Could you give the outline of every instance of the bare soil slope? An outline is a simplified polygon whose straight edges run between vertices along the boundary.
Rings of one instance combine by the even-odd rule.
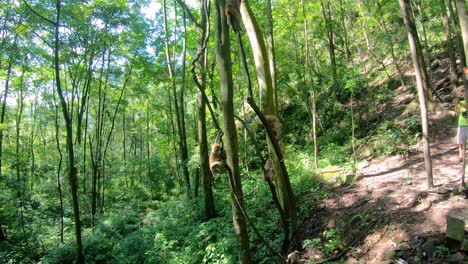
[[[345,237],[341,244],[342,250],[334,252],[336,257],[329,261],[352,263],[468,263],[468,256],[466,252],[458,251],[449,252],[445,244],[446,220],[447,214],[468,220],[468,200],[460,190],[460,178],[462,174],[462,164],[457,161],[458,152],[456,138],[457,128],[453,121],[449,121],[452,115],[450,103],[440,103],[438,112],[429,116],[432,165],[435,188],[428,191],[423,154],[422,143],[410,147],[407,155],[387,156],[368,160],[360,163],[358,173],[363,178],[351,186],[329,187],[328,198],[312,209],[311,218],[302,225],[301,231],[302,241],[319,237],[326,231],[336,229],[344,230]],[[393,101],[383,107],[390,111],[393,109],[401,114],[400,121],[407,114],[409,107],[418,108],[417,100],[414,93],[404,85],[393,91]],[[461,86],[454,90],[449,89],[450,81],[447,76],[448,62],[445,56],[441,56],[439,66],[434,72],[434,86],[440,93],[443,99],[449,102],[452,95],[463,96],[463,90]],[[306,246],[301,252],[303,263],[325,263],[323,253],[310,246]]]
[[[422,145],[413,146],[408,156],[389,156],[373,159],[360,164],[361,169],[357,172],[364,177],[350,187],[340,186],[329,190],[330,198],[323,200],[313,213],[315,217],[303,226],[304,238],[313,237],[327,229],[339,227],[345,230],[348,235],[345,244],[354,247],[354,250],[343,252],[346,263],[395,263],[399,259],[404,260],[408,263],[446,263],[450,260],[460,264],[468,260],[466,253],[458,252],[448,253],[444,248],[444,235],[446,231],[446,216],[450,214],[468,220],[468,201],[459,190],[462,165],[457,162],[456,127],[447,121],[449,112],[441,113],[430,116],[432,133],[431,142],[431,152],[435,190],[428,191],[422,151]],[[306,247],[303,253],[304,262],[322,259],[322,253]]]

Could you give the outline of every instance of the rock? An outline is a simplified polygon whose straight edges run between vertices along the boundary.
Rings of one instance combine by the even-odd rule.
[[[459,253],[456,253],[452,255],[451,255],[447,258],[447,262],[450,263],[463,263],[464,259],[464,255],[462,253],[458,252]]]
[[[465,252],[468,252],[468,240],[466,239],[465,239],[462,245],[461,250]]]
[[[445,242],[445,246],[449,249],[449,251],[453,253],[454,252],[458,252],[456,251],[460,250],[461,244],[461,242],[447,237]]]
[[[358,162],[357,169],[360,170],[361,170],[365,168],[369,167],[370,163],[370,162],[366,160],[364,161],[363,161],[359,163]],[[369,154],[371,154],[370,152]]]
[[[447,230],[446,237],[462,242],[464,241],[465,221],[456,216],[448,215],[447,218]]]
[[[347,264],[359,264],[359,261],[356,259],[352,257],[348,258],[344,263]]]
[[[452,191],[452,190],[444,186],[442,186],[438,188],[437,193],[442,194],[446,194]]]
[[[347,185],[351,185],[360,180],[364,178],[364,175],[359,173],[358,174],[350,173],[352,174],[348,174],[345,176],[345,180],[344,184]]]
[[[423,255],[423,256],[430,257],[434,254],[438,240],[431,238],[425,242],[425,243],[421,245],[421,251]]]
[[[392,259],[395,255],[396,252],[395,251],[396,248],[390,248],[384,251],[385,260],[386,259]]]

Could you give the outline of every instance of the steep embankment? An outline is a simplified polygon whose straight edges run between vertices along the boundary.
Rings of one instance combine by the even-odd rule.
[[[445,243],[446,217],[450,215],[468,220],[468,201],[460,191],[460,178],[463,166],[457,162],[456,127],[451,116],[450,103],[439,103],[437,112],[430,115],[431,151],[433,174],[435,189],[428,191],[424,162],[423,151],[421,143],[409,147],[407,154],[387,156],[365,160],[358,165],[358,175],[363,178],[350,187],[344,186],[332,187],[328,190],[329,196],[313,209],[309,220],[302,227],[303,241],[316,241],[319,237],[322,243],[329,243],[334,240],[336,250],[325,255],[339,255],[349,263],[464,263],[468,260],[466,252],[449,252]],[[418,105],[413,93],[404,86],[394,90],[393,102],[389,102],[388,109],[399,109],[403,116],[409,111],[403,111]],[[323,260],[325,253],[312,243],[303,243],[302,260],[307,263]],[[440,91],[444,91],[449,83],[443,74],[446,69],[441,67],[434,86]],[[450,93],[458,95],[463,90],[459,87]],[[441,92],[442,97],[449,101],[449,94]]]

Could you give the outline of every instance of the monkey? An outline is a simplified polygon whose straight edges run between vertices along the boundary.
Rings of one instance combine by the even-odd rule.
[[[209,166],[210,170],[214,176],[223,173],[225,170],[225,161],[226,155],[223,146],[222,137],[222,133],[218,133],[214,143],[212,145],[211,154],[210,152],[209,161]]]
[[[282,124],[276,115],[265,115],[265,120],[266,118],[267,123],[270,127],[274,133],[276,138],[279,140],[281,138],[282,132],[283,127]]]
[[[299,264],[301,260],[301,255],[299,251],[296,250],[294,251],[288,255],[287,259],[287,263],[290,264]]]
[[[285,153],[284,146],[281,139],[282,132],[283,128],[282,124],[276,115],[265,115],[265,118],[274,135],[278,141],[278,143],[280,150],[280,157],[278,157],[280,161],[284,161],[285,157]]]
[[[264,167],[264,172],[262,176],[262,178],[268,182],[274,183],[275,181],[275,172],[273,167],[273,163],[271,159],[269,159],[265,162]]]

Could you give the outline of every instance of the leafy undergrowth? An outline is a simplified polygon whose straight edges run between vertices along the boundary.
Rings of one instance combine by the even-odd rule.
[[[214,180],[214,192],[216,204],[217,218],[205,220],[203,197],[190,200],[183,198],[171,198],[163,202],[138,202],[136,197],[122,198],[121,206],[114,205],[114,209],[98,217],[98,222],[94,228],[86,227],[83,232],[83,249],[87,263],[238,263],[237,244],[232,223],[230,198],[227,178],[219,177]],[[65,238],[65,244],[59,244],[56,227],[49,222],[40,233],[46,234],[27,244],[42,245],[37,248],[22,248],[11,238],[8,244],[0,250],[0,259],[16,262],[31,263],[40,261],[44,263],[73,263],[76,257],[74,238],[71,231]],[[271,199],[271,195],[266,184],[256,172],[243,178],[243,184],[245,205],[249,216],[263,237],[270,245],[279,250],[283,236],[277,211]],[[308,156],[291,150],[290,158],[299,162],[288,164],[292,179],[292,184],[299,200],[299,216],[308,216],[316,203],[327,195],[321,188],[321,180],[312,173]],[[278,263],[279,261],[252,231],[249,232],[254,263]],[[68,214],[66,221],[66,231],[73,227]],[[300,218],[301,222],[306,218]]]

